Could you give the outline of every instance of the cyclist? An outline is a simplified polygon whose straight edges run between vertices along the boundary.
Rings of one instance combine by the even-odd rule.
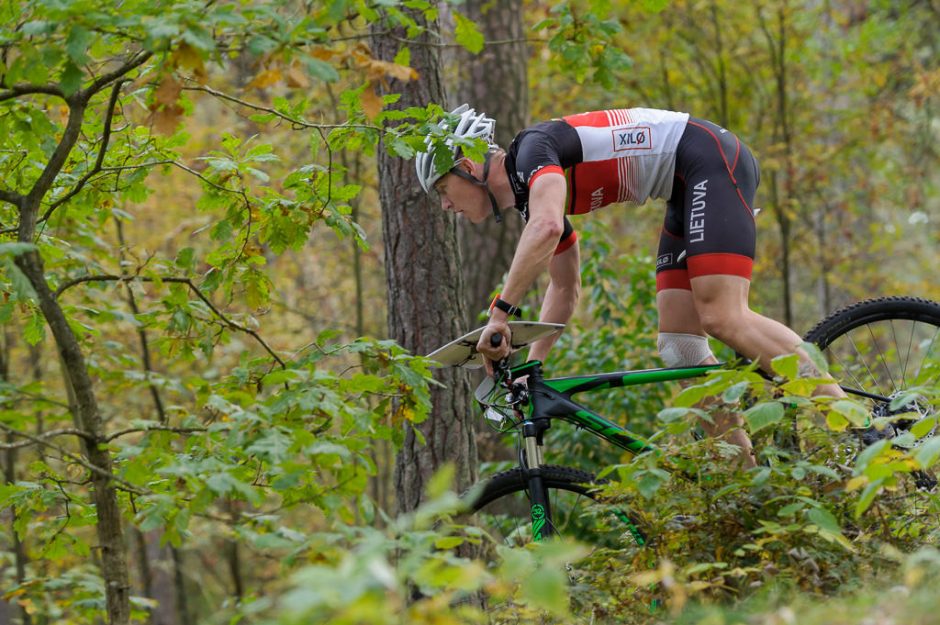
[[[581,294],[577,235],[567,217],[587,213],[615,202],[643,203],[651,197],[667,200],[656,263],[657,305],[659,316],[658,348],[668,368],[717,363],[707,343],[709,334],[769,370],[773,357],[798,352],[803,372],[815,374],[815,367],[800,347],[801,338],[785,325],[751,311],[748,300],[756,237],[753,202],[759,179],[759,167],[751,152],[734,134],[715,124],[684,113],[642,108],[618,109],[582,113],[540,123],[519,132],[506,152],[493,143],[495,121],[465,104],[455,109],[442,125],[453,137],[483,139],[490,146],[482,163],[467,158],[450,142],[453,160],[439,170],[431,149],[416,156],[416,169],[422,189],[438,195],[443,209],[455,212],[475,224],[510,207],[519,210],[526,221],[504,287],[491,306],[491,316],[476,349],[494,361],[509,355],[511,332],[507,323],[538,276],[547,270],[551,279],[542,303],[540,322],[568,323]],[[750,458],[750,441],[735,421],[705,427],[711,435],[727,432],[728,439],[743,448],[742,455]],[[528,358],[544,360],[554,341],[554,337],[533,344]],[[835,383],[818,386],[818,394],[845,395]],[[498,332],[504,339],[499,347],[491,347],[490,337]]]

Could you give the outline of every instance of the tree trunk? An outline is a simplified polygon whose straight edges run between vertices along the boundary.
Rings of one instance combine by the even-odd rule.
[[[432,203],[418,185],[413,162],[389,155],[382,147],[377,156],[380,187],[387,291],[389,334],[401,345],[417,354],[424,354],[458,336],[463,328],[464,311],[455,218]],[[395,482],[399,511],[414,510],[420,503],[430,476],[445,463],[452,462],[456,468],[456,489],[461,490],[473,482],[476,475],[476,451],[469,411],[470,389],[465,377],[458,369],[443,369],[435,376],[444,386],[432,390],[433,409],[427,420],[416,426],[427,441],[423,445],[409,423],[403,445],[397,456]],[[403,108],[444,101],[437,50],[427,33],[411,44],[411,64],[421,77],[412,82],[391,81],[386,90],[403,95],[394,106]],[[399,51],[404,32],[378,24],[373,29],[372,43],[375,57],[391,61]],[[425,22],[420,13],[411,13],[420,24]],[[436,32],[438,24],[428,24]]]
[[[14,579],[18,585],[23,584],[26,580],[26,566],[28,559],[24,545],[14,528],[17,521],[16,511],[11,507],[0,514],[0,520],[8,519],[14,559],[15,575]],[[9,382],[10,356],[12,350],[13,334],[5,329],[0,338],[0,381]],[[18,615],[21,625],[32,625],[31,616],[23,607],[10,603],[0,598],[0,623],[13,622],[13,614]],[[3,482],[12,485],[16,480],[16,449],[7,449],[4,455],[3,462]],[[12,444],[17,442],[11,433],[6,436],[6,444]],[[0,567],[0,577],[4,572]]]
[[[40,308],[53,334],[63,367],[62,373],[70,396],[70,407],[78,428],[86,433],[83,443],[84,455],[90,465],[96,469],[89,475],[93,488],[93,499],[96,511],[98,545],[102,567],[101,573],[105,583],[108,620],[112,625],[124,625],[130,621],[129,580],[122,520],[115,487],[111,480],[112,470],[111,456],[106,446],[98,444],[104,440],[104,432],[90,377],[77,338],[69,325],[66,317],[45,280],[42,260],[35,249],[15,258],[16,264],[28,279],[36,293]]]
[[[773,141],[775,146],[780,146],[780,157],[784,164],[781,174],[784,180],[778,181],[778,172],[771,172],[771,185],[775,215],[780,234],[783,323],[791,328],[794,320],[792,306],[790,249],[791,243],[791,220],[789,212],[789,200],[793,198],[793,189],[795,173],[792,138],[789,117],[789,108],[787,76],[787,17],[788,7],[785,1],[776,11],[776,34],[767,22],[761,8],[757,9],[757,15],[766,39],[774,74],[776,115],[774,119]],[[778,184],[783,187],[783,198],[781,198]]]
[[[529,99],[527,80],[527,52],[521,0],[507,0],[497,3],[487,0],[470,0],[459,7],[463,14],[476,23],[488,43],[478,56],[462,49],[456,55],[458,71],[455,96],[450,103],[451,108],[465,102],[496,120],[496,142],[506,150],[515,135],[528,125]],[[505,211],[502,225],[491,219],[475,226],[464,220],[460,220],[459,235],[463,258],[474,258],[477,262],[464,264],[461,272],[466,286],[467,316],[467,329],[480,325],[478,315],[488,307],[491,292],[498,289],[504,275],[509,268],[524,223],[516,210]]]

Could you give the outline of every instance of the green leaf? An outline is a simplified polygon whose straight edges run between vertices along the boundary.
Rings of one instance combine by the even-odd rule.
[[[914,455],[914,458],[920,467],[924,469],[931,467],[937,460],[940,455],[940,437],[932,437],[920,445]]]
[[[723,393],[722,398],[725,403],[733,404],[740,400],[740,399],[748,389],[750,386],[750,382],[744,381],[733,385]]]
[[[189,247],[185,247],[176,254],[175,264],[180,267],[187,268],[192,268],[195,252],[194,248]]]
[[[84,75],[81,69],[73,61],[69,60],[66,64],[59,82],[60,87],[66,96],[70,96],[77,92],[81,87]]]
[[[811,522],[820,528],[834,534],[841,534],[841,528],[837,520],[833,514],[826,509],[821,507],[814,507],[807,512],[807,516]]]
[[[799,358],[797,354],[786,354],[788,355],[779,356],[773,359],[771,364],[774,371],[789,380],[793,380],[798,378],[799,366]]]
[[[917,421],[911,428],[910,430],[913,435],[918,438],[922,438],[930,432],[936,427],[938,420],[938,416],[935,416]]]
[[[34,310],[28,321],[24,329],[24,338],[29,344],[34,346],[44,340],[45,336],[45,321],[42,315],[38,310]]]
[[[4,256],[15,257],[37,249],[36,244],[21,242],[8,242],[0,243],[0,256]]]
[[[557,569],[543,566],[527,577],[522,587],[523,597],[532,605],[557,615],[567,614],[568,606],[567,577],[562,569]]]
[[[427,491],[428,495],[432,500],[441,497],[446,493],[453,489],[456,472],[456,468],[453,463],[449,462],[438,469],[428,482]]]
[[[849,422],[858,427],[864,427],[868,425],[870,420],[870,415],[867,409],[862,405],[854,401],[842,399],[834,402],[830,405],[830,409],[840,415],[846,418]]]
[[[785,412],[783,405],[778,402],[762,402],[745,411],[744,416],[751,434],[753,434],[764,428],[780,422],[784,418]]]
[[[84,65],[89,61],[88,50],[93,41],[93,34],[80,25],[76,25],[70,31],[67,38],[65,48],[69,58],[78,66]]]
[[[397,53],[394,58],[394,63],[406,67],[410,67],[411,61],[411,52],[410,48],[406,46],[402,46]]]
[[[33,301],[37,299],[37,295],[31,283],[27,277],[11,259],[0,257],[0,264],[6,271],[13,288],[13,292],[16,296],[16,301],[22,302]]]
[[[703,399],[713,394],[713,389],[704,384],[687,387],[676,397],[673,403],[677,406],[686,407],[690,407],[696,404]]]
[[[456,20],[455,35],[456,42],[472,53],[477,54],[482,51],[485,43],[485,38],[473,21],[460,14],[455,12],[454,15]]]
[[[820,374],[828,373],[829,367],[825,357],[817,345],[808,342],[804,342],[801,347],[805,352]]]
[[[458,536],[446,536],[437,539],[434,544],[437,549],[447,550],[455,548],[461,545],[465,542],[465,538]]]
[[[883,481],[880,479],[866,485],[859,497],[854,510],[855,517],[858,518],[871,506],[876,496],[880,493]]]
[[[855,470],[856,475],[862,474],[871,462],[885,451],[889,446],[889,440],[881,440],[876,443],[868,447],[861,452],[856,459]]]
[[[778,516],[783,517],[791,517],[797,512],[805,508],[806,504],[802,502],[797,502],[783,507],[777,513]]]

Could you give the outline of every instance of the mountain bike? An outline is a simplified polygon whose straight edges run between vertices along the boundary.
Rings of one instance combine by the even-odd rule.
[[[502,432],[515,432],[519,438],[517,467],[495,474],[467,492],[467,507],[507,521],[500,531],[506,541],[540,541],[557,534],[591,532],[591,543],[629,537],[641,546],[649,540],[628,511],[608,504],[600,493],[604,481],[579,468],[545,464],[546,433],[557,421],[567,422],[635,456],[663,453],[653,444],[572,399],[575,395],[597,390],[693,379],[729,365],[718,365],[596,373],[546,378],[543,363],[534,360],[514,366],[507,361],[494,364],[494,377],[484,379],[474,394],[486,417]],[[868,403],[873,420],[881,421],[881,426],[859,430],[864,443],[885,438],[904,439],[915,424],[939,418],[928,400],[915,389],[937,388],[940,378],[940,303],[913,297],[886,297],[856,303],[830,314],[803,337],[822,351],[831,373],[846,393]],[[428,356],[444,365],[478,367],[484,363],[475,348],[482,328],[453,341]],[[522,349],[540,338],[561,332],[563,325],[512,321],[514,352]],[[936,484],[932,477],[920,475],[919,486],[927,489]],[[670,466],[670,458],[660,458],[662,465]],[[580,522],[591,519],[588,529]]]

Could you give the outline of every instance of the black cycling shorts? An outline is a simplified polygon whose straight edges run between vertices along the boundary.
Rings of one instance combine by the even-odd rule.
[[[691,117],[677,147],[676,166],[672,195],[668,203],[657,256],[657,291],[674,288],[691,290],[690,278],[708,275],[736,275],[750,280],[755,252],[756,232],[752,207],[760,176],[758,164],[748,148],[732,133],[711,122]]]

